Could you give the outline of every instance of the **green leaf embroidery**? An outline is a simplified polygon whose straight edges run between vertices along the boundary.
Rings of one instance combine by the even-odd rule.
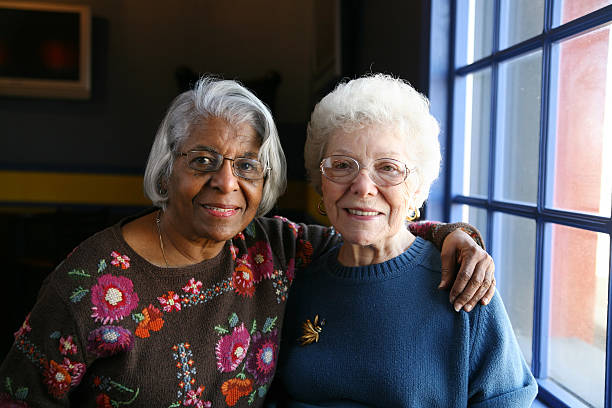
[[[74,269],[70,271],[69,270],[68,275],[75,276],[88,277],[92,277],[82,269]]]
[[[229,333],[229,331],[225,328],[219,325],[218,325],[213,328],[218,332],[216,333],[220,334],[220,335]]]
[[[255,238],[256,232],[255,227],[253,222],[251,222],[246,228],[245,230],[250,237]]]
[[[237,374],[236,377],[237,378],[242,380],[246,379],[246,375],[245,374],[241,372],[242,373]]]
[[[145,320],[145,318],[143,314],[141,313],[132,313],[132,319],[137,323],[141,322],[141,321]]]
[[[181,406],[183,404],[180,402],[176,402],[172,404],[167,408],[176,408]]]
[[[256,391],[253,391],[250,395],[248,401],[249,405],[250,405],[254,402],[256,395]]]
[[[17,389],[14,395],[18,400],[24,400],[27,398],[28,394],[29,391],[27,387],[21,387]]]
[[[102,272],[106,269],[107,265],[106,260],[102,259],[99,262],[97,272],[100,273]]]
[[[5,380],[5,387],[10,395],[13,395],[12,386],[12,381],[10,377],[6,377]]]
[[[252,327],[250,331],[251,336],[253,334],[254,334],[257,329],[257,324],[255,318],[253,321]]]
[[[234,327],[238,324],[239,320],[239,319],[236,313],[234,313],[228,318],[230,327]]]
[[[274,327],[276,323],[277,319],[277,317],[272,318],[268,317],[266,320],[266,321],[262,330],[265,333],[267,333],[271,331]]]
[[[74,290],[70,296],[70,300],[74,303],[76,303],[82,300],[82,298],[90,291],[87,289],[82,288],[84,287],[79,286]]]
[[[49,337],[53,339],[59,339],[61,337],[61,333],[59,331],[55,331],[51,333]]]
[[[265,386],[260,386],[257,391],[258,391],[258,395],[263,398],[266,395],[267,391],[267,386],[263,385]]]

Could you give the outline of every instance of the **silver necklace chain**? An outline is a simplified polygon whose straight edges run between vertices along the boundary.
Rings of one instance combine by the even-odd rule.
[[[155,223],[157,228],[159,239],[160,247],[162,254],[166,267],[169,267],[168,261],[167,261],[164,249],[163,241],[162,237],[160,224],[161,222],[161,216],[162,210],[160,209],[157,214],[155,221]]]

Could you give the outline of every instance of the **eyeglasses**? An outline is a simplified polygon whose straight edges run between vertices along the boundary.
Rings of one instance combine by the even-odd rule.
[[[216,152],[205,150],[194,150],[186,152],[180,152],[179,155],[187,157],[188,165],[191,169],[201,172],[213,172],[218,170],[222,167],[224,160],[228,160],[232,162],[232,171],[234,176],[249,180],[258,180],[264,178],[270,168],[263,165],[262,163],[255,159],[242,157],[232,158],[225,157],[221,154]]]
[[[377,185],[381,187],[394,186],[402,183],[413,170],[409,169],[405,163],[391,158],[383,158],[375,160],[368,166],[363,166],[355,159],[349,156],[337,155],[333,155],[322,159],[320,166],[321,172],[325,177],[334,182],[342,184],[352,182],[357,176],[362,168],[368,169],[370,179]]]

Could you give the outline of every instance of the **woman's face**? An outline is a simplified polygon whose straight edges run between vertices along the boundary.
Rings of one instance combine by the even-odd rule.
[[[186,238],[196,240],[207,239],[219,242],[228,240],[244,229],[253,220],[261,200],[264,180],[248,180],[236,177],[232,170],[232,161],[224,160],[221,168],[214,172],[199,172],[189,167],[186,156],[177,156],[174,163],[172,173],[168,181],[168,204],[164,215]],[[257,159],[260,145],[259,137],[254,129],[247,123],[235,126],[220,118],[210,117],[193,127],[192,131],[180,146],[180,153],[195,150],[207,150],[217,152],[228,158],[244,157]]]
[[[394,186],[378,187],[369,176],[368,170],[361,168],[363,166],[368,167],[374,160],[382,158],[393,158],[407,164],[408,150],[405,139],[395,129],[377,126],[370,126],[347,134],[342,131],[336,131],[331,136],[324,157],[335,155],[351,156],[360,163],[360,170],[356,178],[349,183],[341,184],[332,181],[321,175],[322,179],[322,193],[326,211],[332,224],[342,235],[345,242],[362,246],[385,245],[404,228],[404,224],[414,191],[409,187],[411,175],[401,184]]]

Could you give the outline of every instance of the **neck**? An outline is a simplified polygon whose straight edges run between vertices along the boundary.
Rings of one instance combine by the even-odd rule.
[[[179,226],[172,222],[170,217],[164,217],[163,212],[160,211],[156,219],[157,226],[156,230],[159,236],[160,250],[166,267],[181,267],[195,264],[214,257],[223,249],[225,242],[220,242],[202,238],[190,238],[180,232]]]
[[[416,237],[403,227],[395,236],[382,243],[371,244],[365,246],[344,242],[338,253],[338,261],[345,266],[362,266],[381,263],[389,260],[398,256],[407,250],[414,241]]]

